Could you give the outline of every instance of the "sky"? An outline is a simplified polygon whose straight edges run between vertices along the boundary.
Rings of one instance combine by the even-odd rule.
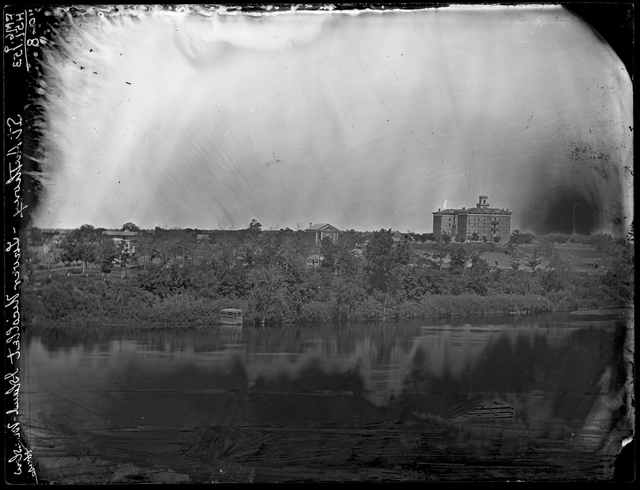
[[[214,10],[135,10],[100,13],[88,8],[72,17],[58,9],[62,27],[45,53],[39,92],[43,127],[39,156],[44,190],[33,224],[43,228],[74,228],[86,223],[99,227],[119,228],[128,221],[145,228],[243,229],[255,218],[267,229],[308,227],[309,223],[327,222],[341,229],[431,232],[433,210],[474,206],[480,194],[487,194],[491,206],[512,210],[512,227],[536,233],[623,232],[633,218],[633,95],[630,77],[616,53],[584,22],[561,7],[466,7],[407,11],[296,11],[250,15]]]

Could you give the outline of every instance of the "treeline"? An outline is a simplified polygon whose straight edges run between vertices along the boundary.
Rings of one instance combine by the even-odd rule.
[[[529,240],[515,230],[503,251],[511,256],[512,269],[504,270],[490,267],[482,255],[483,250],[496,244],[456,243],[444,239],[434,242],[429,254],[416,249],[408,236],[396,241],[390,229],[371,233],[343,232],[336,243],[326,237],[318,249],[312,250],[303,232],[288,230],[265,232],[255,225],[239,232],[218,235],[211,240],[212,257],[198,264],[156,247],[154,261],[147,264],[134,276],[120,282],[88,277],[49,279],[39,288],[26,288],[23,297],[23,317],[26,322],[49,323],[148,323],[174,325],[205,325],[216,323],[220,309],[234,307],[243,309],[247,321],[277,324],[372,320],[415,319],[439,316],[526,312],[627,305],[634,300],[634,257],[632,236],[622,241],[599,237],[612,265],[604,274],[577,273],[562,257],[553,238]],[[322,259],[318,268],[305,266],[306,257],[315,250]],[[534,244],[533,252],[520,252],[524,244]]]

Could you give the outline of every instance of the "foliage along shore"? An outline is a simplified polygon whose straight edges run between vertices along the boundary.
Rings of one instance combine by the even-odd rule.
[[[317,267],[304,267],[309,250],[300,233],[285,231],[264,234],[252,221],[252,227],[238,233],[232,245],[224,235],[213,240],[211,259],[196,264],[183,256],[171,257],[166,250],[157,252],[154,260],[125,278],[115,278],[102,267],[92,276],[50,276],[43,281],[30,281],[22,287],[22,319],[25,324],[58,325],[143,325],[208,326],[220,323],[219,311],[227,307],[243,309],[245,322],[285,325],[357,321],[385,321],[552,311],[627,306],[634,302],[634,263],[633,230],[624,240],[600,234],[588,238],[610,264],[604,272],[578,271],[556,246],[560,241],[554,236],[539,238],[514,230],[507,244],[454,243],[445,235],[430,246],[429,253],[406,238],[396,241],[391,230],[369,233],[362,247],[362,235],[354,231],[342,233],[337,243],[326,237],[316,251],[322,259]],[[483,256],[498,251],[508,257],[511,269],[492,268]],[[84,241],[76,237],[67,244],[91,251],[97,264],[101,261],[96,254],[105,243]],[[106,265],[114,264],[110,257]]]
[[[279,308],[266,317],[255,310],[255,304],[249,299],[204,297],[188,292],[160,297],[142,289],[133,282],[114,282],[65,278],[46,285],[40,290],[25,288],[22,300],[24,323],[32,325],[89,325],[210,326],[220,324],[220,311],[224,308],[239,308],[243,310],[245,323],[256,324],[264,320],[266,324],[306,324],[357,321],[387,321],[455,317],[474,317],[509,314],[525,314],[593,308],[628,306],[629,302],[623,301],[604,288],[597,288],[592,277],[580,277],[566,289],[539,294],[523,292],[531,288],[531,277],[525,271],[518,274],[506,271],[511,280],[504,285],[512,291],[483,295],[466,291],[459,294],[428,294],[411,300],[374,293],[341,301],[336,293],[329,298],[316,298],[297,305],[296,309]]]

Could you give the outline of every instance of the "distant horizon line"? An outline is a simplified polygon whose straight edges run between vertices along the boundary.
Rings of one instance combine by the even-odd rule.
[[[154,228],[146,228],[140,227],[138,231],[143,231],[154,232],[157,227],[164,231],[180,231],[213,232],[218,231],[237,232],[249,230],[249,228],[197,228],[187,227],[183,228],[179,227],[163,227],[157,226]],[[573,232],[567,233],[558,231],[554,232],[547,232],[543,234],[538,234],[524,229],[516,228],[512,228],[511,233],[516,230],[522,233],[530,233],[537,237],[541,236],[558,235],[565,235],[570,236],[577,235],[588,236],[602,233],[614,236],[612,233],[603,231],[594,231],[588,234],[578,233]],[[357,230],[353,228],[349,229],[338,229],[342,232],[353,231],[357,233],[372,233],[381,231],[381,230],[394,232],[399,232],[405,234],[433,234],[433,231],[420,232],[414,231],[403,231],[391,228],[382,227],[380,230]],[[306,232],[306,229],[293,229],[289,227],[283,227],[281,228],[268,228],[259,230],[262,232],[276,232],[289,230],[295,232]],[[32,228],[44,231],[73,231],[81,227],[69,228],[64,228],[60,227],[52,228],[42,228],[30,225],[26,228]],[[131,231],[127,230],[90,225],[98,230],[113,231]]]

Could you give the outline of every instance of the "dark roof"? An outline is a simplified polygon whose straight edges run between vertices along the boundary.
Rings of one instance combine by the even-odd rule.
[[[511,215],[512,213],[511,211],[495,208],[479,208],[475,208],[461,209],[450,209],[439,211],[431,212],[435,215],[468,214],[492,214]]]
[[[140,234],[138,232],[130,231],[111,230],[107,230],[103,232],[103,235],[121,237],[136,237]]]
[[[203,248],[203,247],[208,248],[211,250],[214,250],[213,246],[207,241],[205,240],[200,240],[193,246],[193,250],[195,250]]]
[[[461,210],[456,210],[458,214],[496,214],[509,215],[513,213],[506,210],[495,208],[471,208],[467,209]]]

